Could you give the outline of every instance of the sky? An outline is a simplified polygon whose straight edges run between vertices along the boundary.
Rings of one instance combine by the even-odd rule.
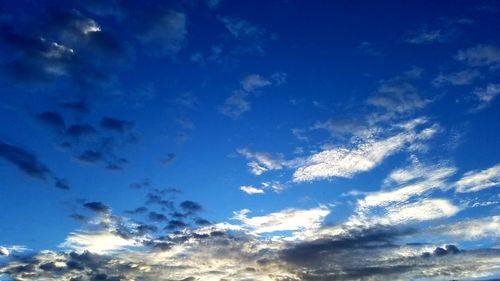
[[[288,0],[251,1],[209,0],[153,1],[111,0],[51,1],[5,0],[0,2],[0,239],[0,280],[131,281],[196,281],[445,280],[498,280],[500,271],[500,1],[310,1]]]

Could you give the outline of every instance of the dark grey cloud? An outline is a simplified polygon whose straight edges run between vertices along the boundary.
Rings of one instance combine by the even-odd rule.
[[[148,210],[148,208],[144,207],[138,207],[133,210],[126,211],[127,214],[143,214],[147,212]]]
[[[148,179],[144,179],[130,184],[129,187],[135,189],[141,189],[146,188],[151,186],[151,181]]]
[[[20,147],[2,142],[0,140],[0,157],[6,161],[12,164],[25,174],[32,177],[44,180],[51,176],[51,172],[46,165],[39,161],[37,157],[32,153]]]
[[[189,225],[184,222],[180,220],[170,220],[165,228],[165,229],[170,230],[175,230],[185,228],[189,226]]]
[[[134,122],[119,119],[110,117],[103,117],[100,122],[100,126],[105,129],[118,132],[120,133],[124,133],[130,130],[134,127]]]
[[[59,113],[50,111],[45,111],[47,112],[42,112],[35,115],[34,117],[43,124],[48,126],[53,129],[57,132],[59,133],[63,133],[65,131],[66,127],[64,119]]]
[[[87,209],[97,213],[103,213],[108,212],[110,211],[110,207],[101,202],[88,202],[83,204],[83,206]]]
[[[103,156],[100,152],[92,150],[86,150],[75,158],[79,159],[78,160],[89,163],[95,163],[99,161],[103,160]]]
[[[83,137],[87,137],[89,136],[96,135],[97,131],[92,125],[88,124],[74,124],[70,126],[69,126],[66,131],[66,135],[72,138],[79,139]]]
[[[70,102],[65,102],[60,105],[62,108],[76,112],[83,114],[83,113],[87,113],[91,110],[90,109],[88,105],[87,102],[83,101],[72,101]]]
[[[45,181],[52,179],[56,188],[63,190],[67,190],[70,188],[68,182],[64,179],[58,177],[43,163],[38,159],[36,155],[29,151],[21,147],[0,141],[0,158],[13,165],[19,170],[29,177],[36,178]]]
[[[167,218],[164,214],[158,213],[153,211],[149,213],[148,217],[151,221],[158,222],[162,222],[167,220]]]
[[[202,210],[202,206],[199,204],[193,201],[186,200],[181,203],[180,206],[184,211],[190,213],[194,213],[198,212]]]

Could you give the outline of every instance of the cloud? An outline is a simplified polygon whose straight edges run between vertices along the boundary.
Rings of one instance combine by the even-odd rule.
[[[99,213],[106,213],[110,211],[110,208],[106,205],[101,202],[86,202],[88,203],[84,203],[83,206],[84,207],[94,212]]]
[[[481,110],[488,107],[491,103],[500,93],[500,84],[494,84],[490,83],[484,88],[476,88],[473,92],[473,94],[475,98],[478,102],[478,104],[475,109],[477,111]]]
[[[500,66],[500,48],[494,45],[481,44],[474,47],[471,47],[467,49],[459,50],[455,58],[460,61],[470,66],[477,67],[490,67],[495,68]]]
[[[370,170],[381,163],[384,159],[409,145],[419,141],[427,139],[436,133],[437,129],[434,125],[417,131],[412,128],[392,136],[382,139],[369,138],[361,142],[352,148],[335,148],[324,150],[311,156],[306,159],[304,164],[299,166],[294,173],[293,178],[295,182],[309,181],[337,177],[341,177],[350,178],[356,174]]]
[[[1,70],[10,81],[21,84],[25,87],[33,84],[40,85],[59,84],[63,81],[68,81],[80,89],[99,89],[110,84],[112,79],[108,71],[119,66],[120,62],[127,58],[129,54],[128,48],[111,33],[101,28],[95,20],[87,17],[78,10],[49,9],[43,12],[43,18],[34,17],[32,21],[19,23],[15,27],[8,24],[2,24],[0,31],[0,40],[7,48],[7,54],[13,58],[9,63],[2,65]]]
[[[59,113],[50,111],[46,111],[46,112],[39,113],[34,116],[37,120],[43,124],[48,126],[58,133],[62,133],[66,130],[65,122],[63,118]]]
[[[73,232],[66,238],[64,242],[59,245],[59,247],[66,249],[75,251],[81,253],[88,251],[92,253],[101,254],[110,253],[118,251],[123,249],[127,247],[135,246],[138,244],[133,240],[128,240],[118,235],[112,233],[106,232],[97,232],[93,233],[89,232]]]
[[[186,212],[191,214],[199,212],[202,210],[202,206],[201,205],[197,203],[192,201],[187,200],[182,202],[181,201],[180,207]]]
[[[363,41],[357,47],[360,52],[366,55],[377,57],[383,56],[383,53],[375,48],[371,42]]]
[[[461,179],[456,182],[456,188],[457,192],[463,193],[470,192],[477,192],[489,188],[496,187],[500,186],[500,163],[487,169],[479,171],[471,171],[464,174]]]
[[[425,28],[412,32],[406,36],[405,41],[405,42],[413,44],[420,44],[439,43],[446,42],[448,39],[449,34],[445,33],[446,32],[441,29],[430,29]]]
[[[399,206],[392,206],[387,209],[387,213],[382,217],[376,219],[372,218],[373,221],[377,221],[381,224],[393,225],[398,224],[404,224],[419,221],[425,221],[449,217],[453,216],[461,210],[445,199],[424,199],[415,203]]]
[[[439,87],[447,85],[460,86],[466,85],[470,85],[472,82],[481,77],[481,73],[475,69],[468,69],[460,71],[446,74],[441,73],[431,82],[435,87]]]
[[[258,152],[252,152],[245,148],[237,150],[237,151],[247,159],[252,161],[248,163],[248,165],[252,173],[256,175],[260,175],[265,172],[271,170],[279,170],[285,167],[288,164],[280,157],[275,157],[268,153]]]
[[[265,86],[269,86],[273,83],[271,81],[265,78],[258,74],[252,74],[248,75],[240,82],[243,89],[247,92],[252,92],[260,88],[267,87]]]
[[[60,189],[65,190],[69,189],[69,185],[65,180],[58,177],[43,163],[32,153],[18,146],[13,145],[0,141],[0,158],[15,166],[19,170],[29,177],[36,178],[45,181],[49,178],[54,180],[55,187]]]
[[[238,118],[241,115],[251,109],[251,103],[247,99],[249,93],[239,91],[235,91],[234,93],[225,100],[224,104],[220,110],[225,115],[234,119]]]
[[[247,228],[250,232],[255,234],[270,233],[281,231],[296,231],[303,232],[318,229],[321,225],[324,219],[330,212],[329,208],[323,207],[314,208],[306,210],[296,209],[288,209],[278,212],[268,214],[264,216],[258,216],[249,218],[247,215],[251,210],[245,209],[234,213],[234,219],[238,220],[243,223],[242,227]]]
[[[382,81],[377,91],[377,94],[368,99],[368,103],[374,106],[382,108],[390,112],[399,113],[399,114],[404,113],[412,112],[423,107],[429,103],[429,101],[421,98],[416,88],[407,81],[409,78],[414,79],[412,75],[421,75],[415,70],[410,74],[406,74],[402,77],[397,77],[387,81]]]
[[[497,237],[500,230],[500,216],[490,216],[486,217],[471,219],[467,219],[453,223],[436,226],[431,228],[426,231],[432,234],[443,235],[452,237],[456,239],[465,240],[476,240],[488,238],[493,238]]]
[[[125,133],[131,129],[135,126],[134,122],[109,117],[105,117],[101,119],[100,124],[102,128],[121,133]]]
[[[0,257],[3,256],[9,256],[10,252],[7,248],[0,246]]]
[[[256,188],[252,186],[242,186],[241,185],[240,190],[246,193],[251,195],[258,194],[263,194],[265,193],[263,189]]]
[[[218,19],[222,22],[224,26],[234,40],[238,43],[234,49],[234,53],[248,53],[255,52],[260,54],[264,54],[264,43],[269,40],[268,36],[268,32],[263,28],[252,23],[246,20],[236,17],[219,17]]]
[[[168,9],[158,8],[157,9],[145,11],[140,17],[141,20],[138,24],[137,36],[141,41],[152,49],[151,52],[156,55],[174,55],[180,51],[184,47],[187,35],[186,23],[187,19],[184,13]]]
[[[458,27],[471,24],[473,20],[467,19],[440,19],[439,23],[432,26],[424,26],[419,29],[412,31],[408,32],[402,39],[407,43],[419,45],[421,44],[444,43],[448,42],[455,38],[459,33]]]
[[[220,109],[221,113],[225,115],[234,119],[238,118],[244,113],[251,110],[251,99],[255,97],[255,92],[260,89],[274,85],[279,86],[286,82],[286,73],[281,73],[277,72],[272,74],[269,78],[264,77],[259,74],[250,74],[246,76],[240,81],[241,89],[235,90],[233,92],[225,101],[224,104]]]

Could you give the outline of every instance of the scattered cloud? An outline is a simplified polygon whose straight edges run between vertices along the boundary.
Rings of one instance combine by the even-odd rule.
[[[142,15],[139,25],[137,35],[140,40],[151,48],[151,53],[155,55],[176,55],[184,46],[187,35],[186,23],[187,19],[184,13],[168,9],[157,8],[157,9],[151,10]]]
[[[49,178],[53,179],[56,187],[60,189],[69,189],[67,182],[63,179],[61,179],[54,174],[48,167],[37,158],[37,156],[21,147],[0,141],[0,158],[15,166],[19,170],[29,177],[36,178],[45,181]]]
[[[251,74],[247,75],[240,81],[241,89],[235,90],[233,92],[225,101],[223,106],[220,109],[221,113],[231,118],[236,119],[246,112],[251,110],[251,99],[255,97],[255,93],[260,89],[274,85],[279,86],[286,82],[286,73],[276,73],[271,74],[271,76],[267,78],[259,74]]]
[[[403,75],[389,80],[382,80],[375,95],[366,101],[371,105],[385,109],[386,111],[399,114],[413,112],[418,109],[422,108],[431,101],[424,99],[419,95],[418,90],[409,81],[420,77],[422,69],[414,68]]]
[[[441,73],[431,82],[435,87],[439,87],[443,86],[448,85],[458,86],[469,85],[476,80],[481,77],[481,73],[475,69],[468,69],[460,71],[446,74]]]
[[[467,49],[459,50],[455,58],[460,61],[470,66],[475,67],[487,67],[496,68],[500,66],[500,48],[494,45],[481,44],[476,46]]]
[[[251,195],[258,194],[263,194],[265,193],[263,189],[261,189],[251,186],[242,186],[241,185],[240,190],[246,193]]]
[[[260,175],[265,172],[271,170],[279,170],[283,168],[283,167],[287,165],[285,161],[279,156],[275,157],[268,153],[258,152],[253,152],[245,148],[237,150],[242,155],[247,159],[251,161],[248,164],[251,172],[256,175]]]
[[[478,102],[478,104],[475,108],[476,111],[478,111],[488,107],[491,103],[500,93],[500,84],[494,84],[490,83],[484,88],[476,88],[473,92],[473,94],[475,98]]]

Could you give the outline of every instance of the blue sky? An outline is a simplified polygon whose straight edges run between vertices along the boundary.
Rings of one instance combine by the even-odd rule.
[[[336,1],[240,1],[216,0],[158,1],[20,1],[3,1],[0,7],[0,177],[0,280],[480,280],[497,279],[500,273],[499,239],[500,133],[500,5],[495,1]]]

